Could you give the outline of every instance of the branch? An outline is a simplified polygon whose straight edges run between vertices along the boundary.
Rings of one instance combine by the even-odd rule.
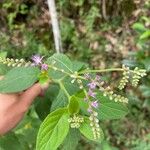
[[[102,13],[103,17],[107,22],[108,18],[106,10],[106,0],[102,0]]]
[[[60,30],[59,27],[57,15],[55,3],[55,0],[50,0],[46,1],[48,2],[49,11],[51,18],[52,27],[54,38],[55,44],[55,48],[57,53],[63,52],[61,40]]]
[[[101,73],[115,71],[121,71],[121,72],[125,70],[121,68],[109,68],[111,69],[107,69],[93,70],[87,70],[79,71],[78,74],[92,73]]]

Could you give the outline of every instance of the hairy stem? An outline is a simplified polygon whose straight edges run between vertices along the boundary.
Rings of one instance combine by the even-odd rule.
[[[69,73],[61,69],[55,67],[51,65],[48,65],[49,67],[50,68],[57,71],[61,72],[71,77],[73,74],[71,73]],[[85,80],[85,78],[81,76],[76,75],[78,76],[76,76],[77,79],[81,79]]]
[[[121,68],[109,68],[111,69],[107,69],[93,70],[84,70],[77,73],[79,74],[92,73],[101,73],[106,72],[117,71],[121,71],[121,72],[125,70]]]

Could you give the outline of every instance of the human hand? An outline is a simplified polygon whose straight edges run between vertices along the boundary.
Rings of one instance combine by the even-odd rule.
[[[15,94],[0,94],[0,135],[2,135],[6,133],[12,129],[20,122],[23,117],[25,113],[28,109],[36,97],[40,95],[44,90],[48,88],[48,83],[43,86],[42,86],[38,83],[35,84],[24,92],[19,93]]]

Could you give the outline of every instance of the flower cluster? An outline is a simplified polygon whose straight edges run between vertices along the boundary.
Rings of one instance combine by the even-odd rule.
[[[85,122],[84,121],[84,118],[76,115],[75,113],[72,118],[71,116],[70,120],[69,118],[68,121],[70,124],[71,128],[79,128],[81,123]]]
[[[142,69],[139,69],[137,66],[133,71],[132,75],[132,79],[131,82],[134,87],[136,87],[138,85],[139,81],[142,77],[146,76],[146,70]]]
[[[100,91],[103,93],[103,96],[108,96],[110,100],[114,100],[115,102],[119,102],[128,103],[128,99],[120,95],[114,93],[109,86],[105,87],[104,86],[105,82],[100,79],[100,76],[97,75],[94,80],[88,75],[86,75],[86,79],[87,77],[89,81],[90,79],[91,81],[88,85],[90,88],[88,92],[88,93],[91,97],[95,97],[96,93],[91,90],[94,89],[97,87],[99,90]]]
[[[99,76],[96,76],[94,80],[88,75],[90,74],[86,74],[85,76],[86,78],[91,80],[91,82],[87,84],[88,88],[88,91],[86,95],[85,100],[88,104],[88,108],[87,110],[90,114],[89,121],[90,119],[90,125],[92,129],[93,133],[94,139],[96,139],[100,138],[100,134],[99,121],[97,118],[98,112],[97,114],[96,110],[99,106],[98,100],[96,100],[96,92],[93,91],[95,90],[97,86],[97,82],[101,79],[100,78]]]
[[[10,58],[12,59],[8,58],[1,58],[0,56],[0,63],[6,64],[7,66],[12,67],[18,67],[25,66],[23,67],[34,66],[40,66],[41,68],[41,70],[48,70],[48,65],[44,63],[42,63],[42,61],[43,57],[41,57],[38,55],[34,55],[34,57],[33,55],[31,59],[33,62],[32,64],[29,60],[27,63],[24,59],[16,59]]]
[[[99,86],[100,92],[101,90],[103,92],[103,96],[108,96],[110,100],[114,100],[116,102],[128,103],[128,98],[122,96],[114,93],[109,86],[105,88],[101,86],[100,88]]]
[[[123,77],[120,82],[119,85],[118,89],[119,88],[121,90],[124,88],[129,81],[130,80],[132,85],[135,87],[138,85],[140,79],[146,75],[146,70],[144,69],[139,69],[137,66],[134,70],[130,70],[128,66],[127,68],[124,64],[123,67],[122,67],[124,71],[123,72]]]
[[[0,63],[6,64],[7,66],[12,67],[19,67],[23,66],[27,67],[31,65],[31,62],[29,62],[31,61],[27,62],[23,59],[16,59],[10,58],[12,59],[8,58],[1,58],[0,56]]]
[[[97,118],[98,112],[97,114],[96,110],[99,106],[98,100],[96,98],[97,91],[95,90],[98,89],[102,92],[104,96],[108,96],[110,100],[114,100],[115,102],[119,102],[128,103],[128,99],[120,95],[115,94],[111,89],[109,86],[105,87],[104,86],[105,82],[101,80],[100,76],[96,75],[94,79],[88,74],[85,74],[84,77],[89,81],[91,81],[87,84],[88,88],[88,91],[86,95],[85,100],[88,104],[88,108],[87,110],[90,114],[89,121],[90,119],[90,125],[92,128],[93,134],[95,139],[98,139],[100,137],[99,120]]]
[[[124,64],[122,67],[124,71],[123,70],[123,75],[122,79],[121,79],[118,87],[120,90],[124,89],[124,88],[129,81],[130,71],[128,66],[127,68]]]
[[[99,126],[100,128],[99,124],[99,120],[97,118],[98,113],[93,110],[92,109],[91,114],[89,118],[90,122],[91,129],[92,128],[94,139],[99,139],[100,137],[100,130]]]
[[[33,56],[32,56],[31,60],[32,58],[32,62],[33,60],[32,66],[40,66],[41,68],[41,70],[46,71],[44,70],[48,70],[48,65],[42,62],[43,59],[44,58],[39,55],[35,55]]]

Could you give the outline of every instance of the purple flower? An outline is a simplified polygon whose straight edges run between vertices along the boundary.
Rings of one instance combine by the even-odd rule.
[[[89,88],[88,95],[90,96],[94,98],[95,98],[96,94],[95,92],[94,92],[90,89]]]
[[[91,101],[91,106],[95,108],[98,108],[99,105],[97,100],[92,102]]]
[[[88,85],[90,89],[95,89],[97,84],[95,83],[97,82],[93,81],[88,84]]]
[[[44,58],[39,56],[41,55],[33,55],[35,56],[31,56],[33,57],[31,58],[35,65],[38,65],[42,63],[42,59]]]
[[[41,66],[41,70],[48,70],[48,65],[46,64],[42,64]]]

